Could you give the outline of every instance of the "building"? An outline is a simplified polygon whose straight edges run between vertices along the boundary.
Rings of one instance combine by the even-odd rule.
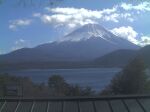
[[[85,97],[61,98],[35,99],[29,98],[25,99],[19,98],[15,98],[11,99],[5,98],[0,99],[0,112],[150,112],[150,96],[140,96],[136,95],[138,96],[124,96],[106,97]]]

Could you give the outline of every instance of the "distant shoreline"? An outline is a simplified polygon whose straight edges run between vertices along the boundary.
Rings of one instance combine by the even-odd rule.
[[[67,70],[81,69],[99,69],[97,68],[101,69],[102,68],[102,69],[115,68],[113,69],[118,68],[122,68],[124,67],[98,67],[94,66],[96,67],[54,67],[40,68],[7,68],[1,69],[0,67],[0,72],[3,71],[8,71],[6,70],[10,71],[14,71],[18,70],[16,71],[20,70],[18,71],[23,70],[45,70],[52,69],[61,70],[65,70],[69,69]]]

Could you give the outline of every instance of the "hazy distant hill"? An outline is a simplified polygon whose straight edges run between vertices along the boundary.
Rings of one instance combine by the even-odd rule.
[[[119,50],[112,52],[103,56],[98,58],[94,61],[97,66],[108,67],[122,67],[126,65],[133,59],[137,56],[137,52],[139,51],[136,50]]]
[[[143,59],[145,61],[146,65],[150,67],[150,45],[146,46],[142,48],[138,51],[138,57]]]
[[[94,61],[97,66],[108,67],[118,67],[118,66],[122,67],[126,65],[133,59],[136,57],[140,58],[141,59],[145,62],[146,65],[150,67],[150,45],[148,46],[146,46],[142,48],[139,50],[118,50],[107,54],[103,56],[96,59],[94,60],[96,61]]]

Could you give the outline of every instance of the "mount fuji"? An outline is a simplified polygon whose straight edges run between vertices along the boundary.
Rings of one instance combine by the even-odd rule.
[[[9,64],[20,63],[28,63],[43,62],[41,63],[48,62],[64,62],[68,61],[72,62],[83,61],[88,61],[102,56],[116,50],[123,49],[128,49],[135,50],[140,48],[140,47],[123,38],[117,36],[113,34],[107,30],[103,27],[97,24],[88,24],[86,25],[81,27],[72,32],[65,36],[59,41],[57,41],[50,43],[43,44],[33,48],[23,48],[4,55],[0,55],[0,63],[5,65]]]

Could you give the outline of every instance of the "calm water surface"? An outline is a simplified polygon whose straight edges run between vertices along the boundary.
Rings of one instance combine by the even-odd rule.
[[[43,69],[45,70],[41,69],[24,70],[12,71],[14,70],[8,71],[2,71],[6,73],[6,72],[16,76],[29,77],[36,83],[43,83],[41,82],[47,83],[48,78],[52,75],[56,74],[60,75],[69,83],[74,84],[78,84],[83,87],[88,86],[92,87],[94,90],[99,91],[103,89],[110,81],[116,73],[117,73],[122,69],[118,68],[84,68],[80,69]]]

